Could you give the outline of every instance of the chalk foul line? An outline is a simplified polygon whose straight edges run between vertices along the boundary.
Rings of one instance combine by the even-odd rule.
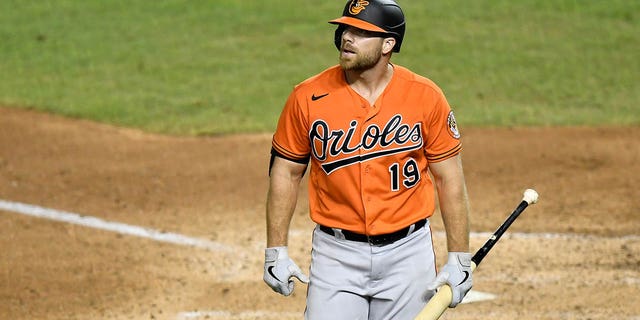
[[[0,199],[0,210],[12,212],[30,216],[68,223],[122,234],[145,238],[161,242],[169,243],[186,246],[201,248],[213,251],[227,251],[229,252],[233,250],[230,246],[209,240],[190,237],[175,233],[161,231],[149,228],[126,224],[118,222],[107,221],[100,218],[69,212],[41,207],[33,205],[16,202],[5,201]]]
[[[41,218],[102,230],[173,244],[195,247],[215,251],[225,251],[229,252],[233,250],[230,246],[204,239],[195,238],[175,233],[159,231],[154,229],[105,220],[97,217],[89,216],[22,203],[0,200],[0,210]],[[296,317],[299,313],[283,312],[255,311],[248,311],[237,313],[224,310],[211,310],[207,311],[194,311],[182,312],[178,314],[178,319],[191,319],[214,318],[236,319],[267,318]],[[473,290],[467,294],[462,303],[470,303],[495,299],[497,295]]]
[[[205,239],[195,238],[175,233],[159,231],[154,229],[105,220],[96,217],[42,207],[23,203],[8,201],[0,199],[0,210],[12,212],[30,216],[64,222],[107,231],[149,239],[161,242],[169,243],[186,246],[190,246],[215,251],[233,252],[235,250],[231,246]],[[537,233],[507,232],[503,237],[508,238],[531,239],[604,239],[631,240],[640,240],[640,236],[636,235],[606,236],[602,236],[583,234],[559,233]],[[488,232],[471,232],[470,237],[488,238],[493,234]],[[445,232],[434,232],[435,237],[445,237]],[[291,230],[292,235],[300,233],[300,230]]]

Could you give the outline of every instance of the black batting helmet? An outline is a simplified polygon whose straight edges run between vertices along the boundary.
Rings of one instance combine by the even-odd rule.
[[[341,43],[341,37],[346,26],[350,26],[369,31],[388,34],[397,41],[393,49],[394,52],[399,52],[405,32],[405,19],[401,7],[393,0],[348,0],[343,11],[342,17],[329,21],[329,23],[339,25],[335,32],[334,41],[337,48],[340,49]]]

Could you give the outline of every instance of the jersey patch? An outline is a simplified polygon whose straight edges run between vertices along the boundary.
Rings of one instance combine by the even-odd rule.
[[[447,120],[448,125],[450,134],[453,138],[458,139],[460,138],[460,134],[458,129],[456,120],[453,111],[450,111]]]

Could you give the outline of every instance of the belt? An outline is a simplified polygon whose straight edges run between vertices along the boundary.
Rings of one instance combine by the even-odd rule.
[[[361,242],[367,242],[372,245],[384,245],[392,243],[409,235],[426,225],[426,218],[411,225],[392,233],[370,236],[346,230],[340,230],[340,231],[346,240]],[[335,236],[337,232],[331,227],[320,225],[318,229],[330,235]]]

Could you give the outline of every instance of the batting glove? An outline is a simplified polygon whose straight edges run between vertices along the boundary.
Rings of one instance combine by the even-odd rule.
[[[309,279],[308,276],[304,275],[298,266],[288,257],[288,250],[286,246],[281,247],[273,247],[265,249],[264,280],[273,290],[285,296],[289,296],[294,291],[294,281],[290,278],[295,277],[300,281],[304,283],[309,283]]]
[[[449,307],[453,308],[457,306],[472,287],[471,253],[462,252],[449,252],[447,262],[431,284],[427,286],[427,296],[432,296],[439,287],[447,283],[452,289],[453,297]]]

